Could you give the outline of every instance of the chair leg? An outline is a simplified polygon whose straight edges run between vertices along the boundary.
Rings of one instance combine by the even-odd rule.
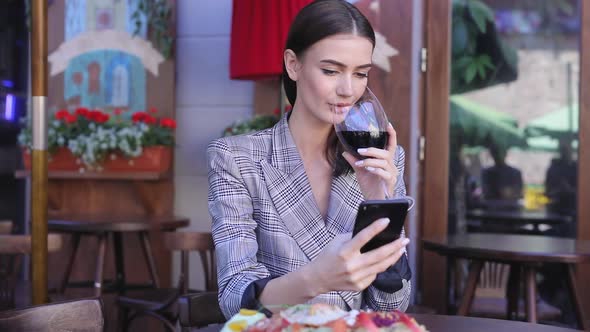
[[[95,280],[94,286],[95,292],[95,297],[100,297],[102,294],[102,290],[104,262],[106,250],[107,235],[108,234],[104,233],[99,235],[98,254],[96,259]]]
[[[117,319],[118,319],[117,329],[121,332],[126,332],[128,329],[128,309],[120,305],[119,306],[118,315]]]
[[[148,265],[148,268],[152,279],[152,283],[156,288],[160,288],[160,283],[151,249],[151,247],[148,236],[147,232],[140,232],[139,234],[140,240],[145,258]]]
[[[581,300],[579,294],[576,283],[575,273],[574,268],[572,264],[568,264],[564,266],[567,271],[568,278],[567,279],[567,287],[572,301],[575,309],[576,317],[578,321],[578,327],[586,331],[590,330],[590,326],[588,326],[588,322],[585,317],[582,308]]]
[[[126,287],[126,280],[124,262],[124,252],[122,238],[122,234],[116,231],[113,235],[115,263],[116,271],[116,279],[115,281],[118,294],[121,295],[125,293]]]
[[[537,323],[536,298],[536,291],[535,268],[531,266],[525,266],[524,269],[525,273],[526,287],[526,299],[525,303],[526,311],[526,318],[528,322],[533,323]]]
[[[65,291],[69,282],[69,280],[75,259],[78,250],[80,239],[80,235],[76,233],[75,232],[72,236],[72,251],[68,260],[68,263],[66,267],[65,272],[59,291],[60,294],[64,294]]]
[[[474,260],[471,264],[468,278],[467,282],[460,304],[457,315],[462,316],[468,316],[470,308],[474,297],[477,284],[484,263],[478,260]]]
[[[508,301],[507,310],[507,320],[518,320],[518,303],[520,295],[520,284],[521,280],[520,273],[520,264],[511,264],[509,274],[508,283],[506,291],[506,297]]]

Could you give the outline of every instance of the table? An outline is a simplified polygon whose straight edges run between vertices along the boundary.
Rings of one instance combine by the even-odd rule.
[[[159,287],[159,281],[151,249],[148,233],[150,231],[172,231],[189,225],[189,221],[186,217],[170,216],[143,216],[99,215],[67,215],[48,220],[48,231],[72,234],[72,252],[69,258],[59,292],[63,293],[68,286],[75,287],[94,287],[95,296],[100,296],[103,291],[116,290],[120,295],[127,289],[133,289],[151,287]],[[151,279],[149,285],[127,285],[125,280],[124,257],[122,238],[123,233],[136,233],[139,237],[145,259],[147,264]],[[98,241],[98,250],[96,258],[94,281],[85,281],[70,283],[69,279],[82,235],[96,237]],[[114,282],[103,280],[104,262],[108,237],[113,238],[116,276]]]
[[[469,311],[484,262],[489,261],[511,264],[511,271],[508,287],[508,295],[513,295],[508,298],[508,315],[516,311],[516,306],[518,302],[520,271],[524,271],[525,290],[526,298],[525,304],[527,321],[536,323],[536,287],[535,278],[536,268],[543,263],[557,263],[562,265],[564,274],[580,328],[588,329],[587,322],[583,313],[575,282],[574,268],[575,264],[590,262],[590,241],[579,241],[571,239],[529,235],[495,234],[463,234],[444,237],[429,238],[423,239],[424,249],[433,251],[453,259],[459,258],[472,260],[466,287],[459,306],[458,315],[467,315]]]
[[[505,210],[491,210],[475,209],[466,211],[466,218],[472,221],[471,227],[478,228],[477,231],[485,231],[486,229],[497,230],[493,227],[509,230],[514,230],[517,225],[516,232],[525,232],[522,227],[529,224],[533,226],[533,230],[529,233],[539,234],[543,232],[540,228],[541,225],[547,225],[557,227],[573,223],[573,217],[553,213],[545,211],[537,211],[517,210],[513,211]],[[473,221],[480,220],[483,224],[479,227],[474,227]]]
[[[504,331],[511,332],[517,331],[538,332],[572,332],[577,330],[562,328],[546,325],[534,324],[522,322],[470,317],[423,314],[411,314],[419,323],[423,325],[431,332],[471,332],[475,331],[482,332],[500,332]],[[194,332],[220,332],[222,325],[212,325],[205,328],[199,329],[193,329]]]

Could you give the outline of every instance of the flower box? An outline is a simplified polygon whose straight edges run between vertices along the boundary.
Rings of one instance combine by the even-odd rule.
[[[80,168],[80,165],[76,162],[77,158],[66,148],[58,148],[55,153],[49,155],[48,162],[48,170],[53,171],[61,171],[76,170]],[[23,161],[24,167],[30,171],[32,162],[31,161],[32,157],[29,149],[23,149]]]
[[[170,118],[157,118],[157,109],[151,109],[147,112],[135,112],[129,117],[124,115],[122,110],[116,108],[110,112],[79,107],[75,111],[63,110],[57,111],[48,125],[48,150],[51,151],[48,163],[48,169],[53,171],[134,172],[166,172],[170,170],[172,154],[171,149],[174,145],[174,131],[176,127],[176,121]],[[32,145],[32,136],[31,119],[24,118],[22,122],[25,126],[19,135],[19,141],[24,150],[23,156],[25,168],[30,169],[31,165],[31,157],[28,151]]]
[[[172,152],[170,147],[162,146],[145,147],[142,154],[138,157],[132,158],[127,158],[118,153],[113,154],[104,161],[103,165],[103,171],[108,172],[124,171],[149,172],[158,172],[163,173],[169,171],[171,166]]]
[[[142,153],[139,157],[131,158],[124,157],[121,153],[116,152],[111,154],[101,165],[99,169],[92,171],[111,172],[153,172],[164,173],[169,171],[171,167],[172,152],[170,147],[162,146],[153,146],[144,148]],[[88,168],[66,148],[59,148],[56,152],[50,155],[48,162],[48,171],[79,171],[84,172]],[[23,150],[23,161],[24,167],[29,171],[31,167],[31,155],[29,150]]]

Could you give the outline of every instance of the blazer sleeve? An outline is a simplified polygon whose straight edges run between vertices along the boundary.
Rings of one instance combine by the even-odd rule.
[[[376,279],[363,293],[363,302],[364,306],[377,311],[388,311],[395,310],[405,311],[409,304],[411,293],[411,270],[409,266],[406,253],[393,265],[385,271],[377,275]],[[394,158],[394,162],[399,172],[398,180],[395,187],[394,192],[394,197],[401,197],[406,195],[406,190],[404,181],[405,155],[403,148],[398,146]],[[402,229],[401,237],[405,237],[405,233]]]
[[[253,218],[253,208],[252,199],[238,167],[234,153],[224,140],[220,139],[212,142],[207,148],[209,189],[208,200],[209,211],[212,218],[212,233],[214,241],[217,262],[219,302],[223,314],[229,318],[238,312],[242,304],[242,299],[249,285],[256,281],[270,277],[270,273],[265,266],[257,261],[258,244],[255,231],[257,224]]]

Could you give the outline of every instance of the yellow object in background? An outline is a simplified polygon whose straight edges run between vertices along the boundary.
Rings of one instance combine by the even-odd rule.
[[[524,206],[526,210],[540,210],[544,208],[549,202],[549,198],[544,194],[544,186],[526,186],[524,194]]]

